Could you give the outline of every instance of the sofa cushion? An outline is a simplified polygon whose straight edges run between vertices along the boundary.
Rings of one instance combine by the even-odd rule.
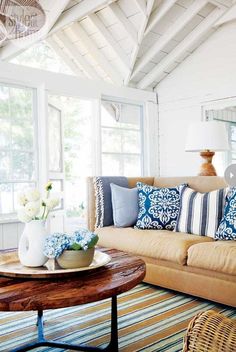
[[[224,209],[224,214],[222,219],[216,232],[215,237],[216,239],[225,240],[236,240],[236,188],[234,187],[229,190],[229,191],[226,197],[226,205]]]
[[[175,227],[180,205],[180,198],[179,187],[167,188],[159,188],[155,187],[139,182],[137,184],[138,191],[138,195],[139,211],[137,220],[136,227],[140,229],[154,229],[163,230],[161,229],[173,230]]]
[[[223,214],[224,205],[225,205],[226,188],[204,193],[197,192],[186,186],[182,186],[184,187],[180,187],[180,208],[176,226],[175,231],[180,232],[186,232],[190,234],[194,234],[204,236],[208,236],[214,238],[215,233],[217,229]]]
[[[188,249],[188,256],[187,265],[194,267],[210,270],[233,275],[236,275],[236,241],[215,241],[210,243],[204,243],[195,244]]]
[[[212,241],[211,238],[192,235],[184,233],[173,233],[172,231],[164,230],[141,230],[130,228],[116,228],[112,227],[105,227],[97,229],[96,232],[99,236],[99,240],[98,245],[106,247],[113,248],[142,256],[150,257],[158,259],[166,260],[183,265],[185,265],[187,260],[187,252],[190,246],[197,243]]]
[[[138,192],[137,188],[129,188],[121,187],[111,183],[110,188],[111,186],[111,195],[112,201],[113,217],[114,225],[117,227],[126,227],[133,226],[136,222],[138,215]]]
[[[108,226],[113,224],[112,202],[111,199],[111,191],[110,184],[113,183],[122,187],[128,187],[128,178],[121,176],[101,176],[97,177],[94,177],[93,181],[94,185],[95,196],[96,210],[96,222],[95,227],[99,227]]]

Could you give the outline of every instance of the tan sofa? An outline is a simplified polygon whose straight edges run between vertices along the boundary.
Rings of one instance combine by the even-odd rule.
[[[200,297],[236,307],[236,241],[216,241],[209,237],[205,237],[163,230],[140,230],[132,228],[116,228],[112,226],[95,229],[99,236],[99,245],[107,247],[113,248],[135,254],[143,258],[146,264],[146,275],[144,281],[153,284]],[[159,187],[169,187],[178,185],[182,183],[188,183],[190,187],[200,192],[205,192],[226,187],[224,179],[219,177],[183,177],[171,178],[150,177],[146,178],[128,178],[129,187],[135,187],[137,181],[141,181],[145,183]],[[93,178],[88,178],[88,226],[92,231],[95,225],[95,196],[94,191]]]

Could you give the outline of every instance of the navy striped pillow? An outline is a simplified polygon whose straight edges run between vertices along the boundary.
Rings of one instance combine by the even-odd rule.
[[[218,227],[223,215],[224,206],[225,206],[226,189],[221,189],[205,193],[200,193],[195,191],[187,186],[183,186],[180,190],[180,209],[176,225],[175,232],[185,232],[190,234],[194,234],[204,236],[208,236],[214,238],[215,233]]]

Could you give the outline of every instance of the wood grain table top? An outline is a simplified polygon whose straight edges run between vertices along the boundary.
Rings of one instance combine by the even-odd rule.
[[[112,249],[100,249],[112,257],[111,262],[105,266],[97,269],[78,273],[77,275],[66,278],[48,279],[25,279],[9,278],[0,276],[0,311],[19,311],[40,310],[61,308],[94,302],[114,296],[129,290],[142,281],[145,275],[145,262],[139,258],[123,252]]]

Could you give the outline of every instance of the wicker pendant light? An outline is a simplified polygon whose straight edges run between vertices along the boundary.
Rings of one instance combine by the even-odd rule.
[[[37,32],[42,28],[45,23],[46,18],[45,13],[43,9],[37,0],[4,0],[0,2],[0,43],[8,39],[8,40],[22,38]]]

